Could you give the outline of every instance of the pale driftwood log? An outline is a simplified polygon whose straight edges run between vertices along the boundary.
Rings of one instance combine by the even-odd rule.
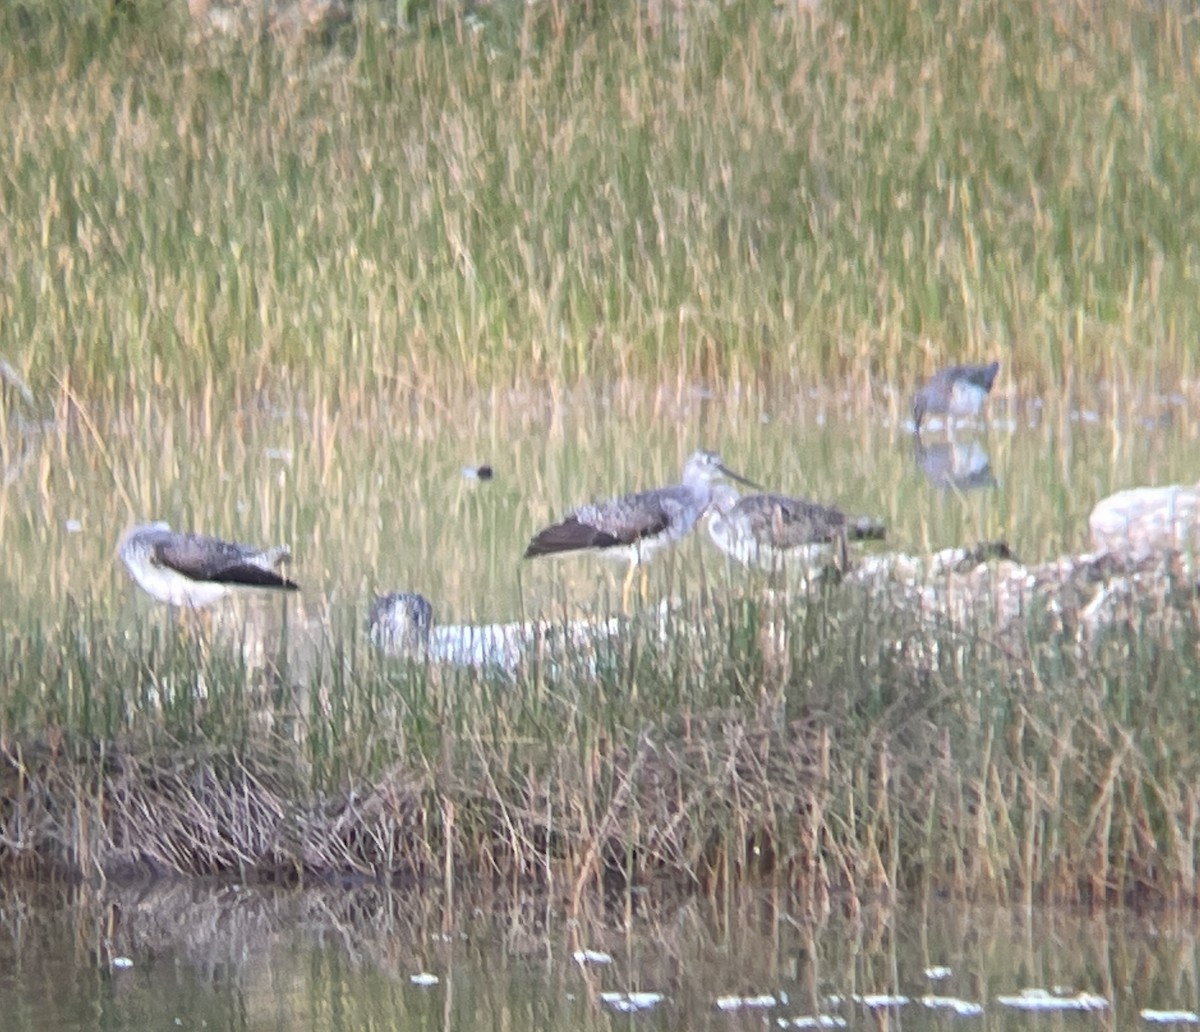
[[[1200,552],[1200,484],[1137,488],[1121,491],[1102,500],[1093,509],[1088,519],[1093,551],[1110,552],[1132,557],[1147,557],[1169,551]]]

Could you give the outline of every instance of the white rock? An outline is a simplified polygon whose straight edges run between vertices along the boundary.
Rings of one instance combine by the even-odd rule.
[[[1089,517],[1089,528],[1093,549],[1098,552],[1110,551],[1137,557],[1151,556],[1169,550],[1200,551],[1200,484],[1191,486],[1143,487],[1121,491],[1102,500],[1094,507]]]

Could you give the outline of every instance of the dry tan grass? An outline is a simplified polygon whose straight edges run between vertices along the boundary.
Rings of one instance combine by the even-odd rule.
[[[124,877],[137,872],[228,875],[272,882],[370,881],[387,885],[438,884],[451,896],[481,882],[545,894],[572,913],[633,886],[722,897],[749,885],[775,885],[813,913],[907,895],[940,894],[981,901],[1128,903],[1196,901],[1197,801],[1191,761],[1181,750],[1195,727],[1183,686],[1197,661],[1194,636],[1140,625],[1081,650],[1057,635],[1030,641],[1025,655],[991,647],[986,633],[933,635],[889,617],[881,635],[864,629],[859,614],[814,600],[807,617],[792,610],[776,656],[762,653],[758,606],[745,601],[701,638],[678,627],[669,650],[626,659],[592,685],[532,679],[504,687],[473,679],[374,682],[365,668],[317,704],[322,712],[306,735],[289,742],[287,707],[260,698],[272,720],[250,720],[167,707],[159,719],[179,728],[171,739],[150,728],[104,744],[70,729],[5,738],[0,865],[6,872],[91,878]],[[1157,696],[1158,716],[1130,719],[1144,695]],[[249,735],[242,749],[219,743],[234,733]]]

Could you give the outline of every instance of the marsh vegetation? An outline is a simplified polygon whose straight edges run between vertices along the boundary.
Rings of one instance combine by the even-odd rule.
[[[295,880],[339,878],[533,885],[577,911],[597,887],[619,894],[657,885],[715,892],[751,879],[789,887],[813,909],[888,893],[1095,901],[1195,900],[1197,622],[1189,603],[1175,622],[1133,620],[1088,645],[1033,621],[1023,642],[998,641],[986,623],[937,627],[857,593],[822,588],[783,600],[691,539],[653,569],[647,610],[602,662],[577,672],[531,666],[512,681],[388,660],[369,649],[362,621],[376,591],[420,589],[447,618],[568,620],[615,610],[617,582],[592,563],[520,567],[528,534],[579,502],[674,480],[684,454],[708,446],[759,482],[884,519],[892,546],[916,551],[1001,537],[1029,560],[1081,548],[1090,505],[1116,486],[1194,479],[1197,191],[1195,23],[1174,7],[944,6],[916,1],[887,8],[694,5],[655,17],[633,4],[575,18],[556,5],[491,5],[475,29],[456,18],[388,25],[369,4],[330,42],[192,38],[181,11],[149,4],[89,8],[80,18],[49,2],[6,11],[4,30],[26,43],[0,56],[6,292],[0,300],[3,413],[0,863],[6,871],[89,877],[147,870]],[[232,609],[230,634],[153,609],[117,571],[112,550],[124,526],[154,518],[224,536],[291,544],[300,603]],[[968,494],[935,489],[917,473],[904,423],[911,385],[946,359],[1002,360],[987,443],[1000,487]],[[486,461],[498,475],[485,483],[458,472]],[[664,633],[655,602],[673,599]]]

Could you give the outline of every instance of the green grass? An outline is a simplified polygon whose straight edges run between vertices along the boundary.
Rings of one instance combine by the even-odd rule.
[[[7,6],[0,31],[23,44],[0,53],[0,256],[9,286],[0,301],[3,490],[0,718],[6,865],[81,875],[139,867],[297,877],[344,873],[533,878],[578,907],[592,884],[657,878],[710,889],[765,876],[810,893],[940,892],[1011,899],[1194,899],[1195,624],[1142,619],[1087,648],[1038,626],[1014,642],[988,627],[930,630],[908,612],[847,594],[798,605],[782,647],[756,590],[686,554],[654,571],[656,590],[688,599],[668,644],[634,635],[600,676],[563,679],[535,669],[512,685],[382,663],[362,639],[362,605],[376,589],[421,588],[452,619],[576,612],[565,600],[596,598],[595,568],[515,565],[528,533],[571,503],[665,481],[692,448],[715,443],[754,479],[884,517],[898,547],[924,549],[1002,535],[1033,559],[1082,545],[1082,514],[1113,485],[1184,476],[1192,449],[1186,404],[1165,449],[1126,433],[1142,400],[1165,388],[1195,395],[1197,190],[1197,24],[1170,5],[830,4],[813,14],[770,3],[691,6],[659,23],[632,3],[578,16],[554,4],[485,6],[477,30],[436,4],[393,26],[369,3],[330,40],[194,39],[176,6],[79,2]],[[293,542],[307,590],[285,653],[273,629],[257,651],[219,647],[117,589],[111,547],[124,523],[156,516],[223,535]],[[901,413],[905,385],[943,360],[999,356],[1018,395],[1048,394],[1040,430],[992,443],[1014,475],[997,496],[932,497],[895,458],[896,434],[873,421],[836,423],[848,411]],[[494,486],[472,493],[456,474],[461,463],[507,460]],[[1072,427],[1078,400],[1110,402],[1103,434]]]
[[[449,381],[570,383],[589,378],[907,379],[947,358],[999,356],[1029,388],[1194,376],[1197,204],[1197,26],[1174,7],[1121,3],[1097,9],[983,2],[953,8],[916,0],[887,9],[833,2],[814,15],[769,3],[687,8],[658,26],[623,2],[588,20],[550,5],[486,7],[478,32],[446,17],[386,29],[369,3],[331,44],[193,40],[175,9],[89,7],[87,17],[52,4],[26,4],[5,16],[31,44],[2,58],[4,245],[11,283],[0,322],[0,349],[41,389],[61,377],[81,391],[204,391],[218,369],[247,388],[280,383],[338,389],[413,385],[435,390]]]
[[[577,909],[601,886],[643,883],[710,892],[765,880],[820,901],[944,893],[971,899],[1131,902],[1194,900],[1194,809],[1197,647],[1194,621],[1161,619],[1155,607],[1087,643],[1032,623],[1001,632],[987,622],[942,629],[876,595],[832,587],[782,606],[761,598],[716,592],[692,597],[671,615],[664,640],[652,624],[631,627],[593,674],[533,664],[512,680],[385,659],[369,651],[357,629],[337,630],[304,670],[277,666],[272,651],[247,653],[226,635],[152,624],[134,640],[78,610],[50,632],[5,640],[0,650],[0,738],[4,743],[6,869],[89,876],[141,868],[286,880],[351,875],[470,883],[483,878],[551,887]],[[301,655],[304,627],[295,625],[287,653]]]

